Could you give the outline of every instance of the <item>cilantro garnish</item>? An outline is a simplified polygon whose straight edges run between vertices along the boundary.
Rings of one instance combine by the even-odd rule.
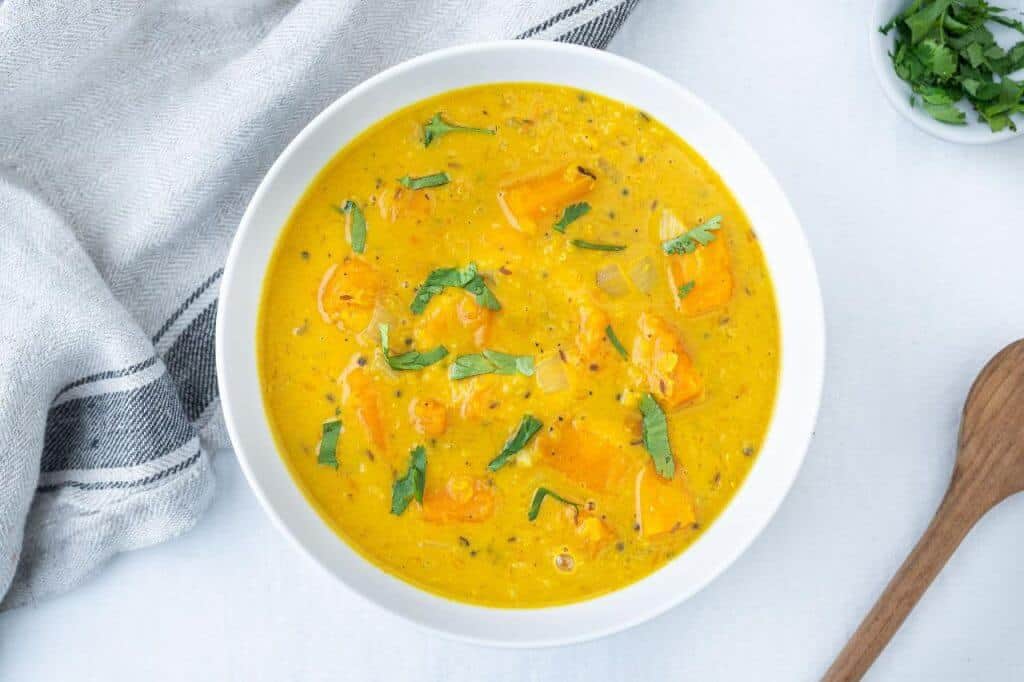
[[[426,451],[424,446],[419,445],[410,452],[410,463],[406,475],[398,479],[393,483],[391,514],[401,515],[406,509],[411,501],[415,499],[422,504],[425,481],[426,461]]]
[[[323,423],[322,430],[322,436],[319,447],[317,460],[319,464],[338,468],[337,453],[337,446],[342,427],[342,422],[338,419],[331,419]]]
[[[379,330],[382,350],[386,361],[391,368],[398,371],[422,369],[439,361],[448,355],[448,350],[442,345],[428,351],[422,352],[414,350],[397,355],[392,355],[389,350],[389,324],[379,324]]]
[[[522,450],[542,426],[542,422],[530,415],[525,415],[515,432],[511,435],[502,448],[500,452],[488,465],[489,471],[496,471],[506,464],[515,454]]]
[[[425,148],[430,146],[431,142],[447,134],[454,132],[462,132],[495,135],[494,129],[462,126],[449,123],[444,120],[440,112],[437,112],[428,122],[423,125],[423,140]]]
[[[536,490],[532,500],[528,512],[528,521],[535,521],[539,514],[542,503],[546,497],[550,497],[562,503],[573,507],[578,514],[580,505],[561,496],[547,488],[541,487]]]
[[[441,186],[447,184],[450,180],[448,175],[444,171],[421,177],[412,177],[409,175],[404,176],[398,180],[401,185],[408,189],[417,190]]]
[[[667,420],[663,410],[651,394],[645,394],[639,403],[639,407],[642,414],[642,440],[645,448],[651,456],[656,472],[665,479],[672,479],[675,471],[675,464],[668,437]]]
[[[460,287],[473,294],[478,305],[493,310],[501,310],[501,304],[487,286],[481,276],[477,274],[477,266],[471,262],[466,268],[444,268],[436,269],[429,274],[424,283],[418,289],[410,308],[413,313],[420,314],[425,310],[428,303],[435,295],[439,294],[447,287]]]
[[[667,254],[690,254],[699,246],[705,246],[715,239],[713,232],[721,228],[722,216],[717,215],[674,238],[662,242],[663,251]]]
[[[611,325],[607,325],[605,331],[606,336],[612,345],[621,356],[624,359],[628,360],[628,354],[625,348],[615,333]]]
[[[347,200],[343,206],[337,208],[338,212],[345,216],[349,226],[349,235],[352,248],[354,252],[361,254],[365,251],[367,232],[365,217],[362,211],[356,203],[352,200]]]
[[[966,125],[966,114],[957,104],[965,99],[994,133],[1004,129],[1017,130],[1013,115],[1024,112],[1024,84],[1007,76],[1024,67],[1024,41],[1019,41],[1007,50],[998,45],[989,26],[996,23],[1024,34],[1024,23],[1003,15],[1004,10],[981,0],[915,0],[908,8],[879,29],[884,34],[897,30],[894,48],[890,54],[895,72],[912,90],[911,105],[920,107],[934,119],[951,125]]]
[[[492,374],[507,375],[520,374],[526,376],[532,376],[534,372],[534,358],[528,355],[519,356],[492,350],[485,350],[481,353],[459,356],[450,367],[449,372],[450,379],[457,380],[485,374]]]
[[[564,233],[568,225],[590,212],[591,206],[586,202],[568,205],[563,211],[561,218],[553,226],[556,231]]]
[[[581,249],[590,250],[612,252],[617,252],[625,250],[627,248],[625,245],[611,244],[592,242],[580,239],[573,239],[570,243],[574,246]]]

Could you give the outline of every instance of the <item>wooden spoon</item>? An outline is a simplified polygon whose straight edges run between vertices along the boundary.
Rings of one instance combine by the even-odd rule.
[[[826,682],[860,680],[881,652],[963,539],[978,520],[994,506],[1009,496],[1024,489],[1024,342],[1023,338],[1009,345],[992,358],[977,377],[965,401],[959,437],[957,458],[949,487],[930,525],[869,613],[824,676]]]

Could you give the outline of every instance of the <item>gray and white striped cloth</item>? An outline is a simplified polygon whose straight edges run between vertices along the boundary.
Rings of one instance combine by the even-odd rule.
[[[552,39],[604,47],[640,0],[80,0],[0,0],[0,357],[0,608],[10,608],[71,588],[115,553],[159,542],[191,528],[208,503],[214,486],[208,453],[227,444],[219,414],[213,339],[221,263],[246,203],[275,157],[311,118],[347,89],[381,69],[432,49],[465,42],[513,37]]]

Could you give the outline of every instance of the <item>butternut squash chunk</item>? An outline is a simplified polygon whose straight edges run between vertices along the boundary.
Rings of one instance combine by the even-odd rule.
[[[651,313],[643,313],[639,319],[639,332],[634,343],[632,361],[644,372],[649,390],[665,408],[670,409],[684,404],[700,396],[703,391],[703,381],[683,346],[678,334],[663,318]]]
[[[693,524],[696,520],[693,500],[686,486],[685,478],[680,471],[671,481],[659,477],[651,464],[647,464],[636,476],[636,521],[640,528],[641,535],[651,537]]]
[[[418,346],[432,347],[443,344],[453,353],[469,350],[479,350],[485,346],[489,338],[495,312],[476,303],[473,295],[467,291],[450,288],[435,296],[415,325],[414,336]]]
[[[383,418],[379,391],[367,367],[359,362],[358,358],[354,358],[340,378],[343,386],[342,402],[345,407],[354,411],[358,420],[365,430],[369,444],[386,451],[388,442],[387,431]]]
[[[626,469],[626,456],[622,449],[603,437],[586,428],[571,423],[540,434],[537,439],[537,447],[544,463],[589,489],[599,492],[612,489],[621,482]]]
[[[577,540],[585,551],[592,557],[597,555],[617,538],[615,531],[602,519],[598,515],[581,510],[575,519],[575,534]]]
[[[377,200],[380,214],[382,218],[392,223],[402,219],[408,219],[419,221],[428,218],[433,214],[435,201],[433,190],[412,190],[405,188],[398,184],[390,184],[382,188]]]
[[[421,434],[432,437],[440,436],[445,432],[447,424],[447,410],[445,405],[439,401],[429,398],[422,399],[416,397],[410,402],[409,409],[410,421],[414,429]]]
[[[372,318],[382,286],[381,278],[374,268],[359,258],[348,257],[338,264],[330,266],[322,278],[318,291],[317,303],[319,313],[324,322],[352,332],[360,332],[368,326]]]
[[[667,255],[669,280],[673,291],[676,307],[682,314],[692,317],[706,313],[726,305],[732,296],[733,284],[728,247],[723,237],[720,236],[705,246],[699,246],[691,254]],[[689,290],[681,296],[680,288],[685,286]]]
[[[608,348],[605,330],[609,325],[611,319],[603,310],[591,303],[587,302],[580,305],[579,313],[580,317],[578,332],[576,338],[576,344],[584,363],[600,358]]]
[[[490,406],[496,402],[499,396],[499,389],[495,375],[482,375],[458,381],[450,382],[453,405],[458,409],[459,416],[463,419],[473,420],[481,418],[490,411]]]
[[[498,202],[510,225],[523,232],[533,234],[538,233],[540,220],[554,222],[564,207],[583,198],[591,191],[596,181],[593,173],[579,165],[570,164],[551,171],[535,173],[507,183],[498,192]]]
[[[465,522],[477,523],[488,520],[493,514],[495,507],[495,493],[485,480],[462,474],[449,477],[441,486],[428,486],[424,494],[423,507],[423,518],[436,523]]]

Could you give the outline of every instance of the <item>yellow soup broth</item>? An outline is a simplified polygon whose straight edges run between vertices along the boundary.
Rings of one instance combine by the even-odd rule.
[[[751,468],[771,417],[779,366],[779,330],[772,285],[755,233],[723,181],[692,148],[656,120],[620,102],[565,87],[514,83],[474,87],[423,100],[379,122],[338,152],[298,203],[280,238],[265,281],[258,333],[260,370],[266,408],[282,456],[307,497],[327,522],[368,560],[405,581],[455,600],[504,607],[536,607],[578,601],[623,587],[658,569],[689,546],[726,506]],[[381,349],[381,324],[388,326],[388,355]]]

